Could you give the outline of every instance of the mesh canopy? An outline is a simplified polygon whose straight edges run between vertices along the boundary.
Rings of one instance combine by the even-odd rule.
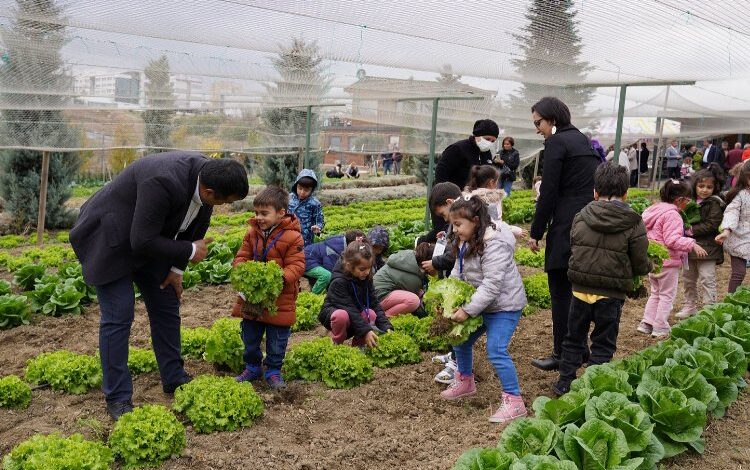
[[[528,109],[542,95],[558,95],[571,106],[575,126],[591,128],[605,144],[613,142],[620,84],[639,84],[627,89],[624,142],[657,134],[657,117],[668,119],[664,134],[687,140],[750,131],[750,33],[747,28],[748,1],[646,0],[637,4],[620,0],[470,1],[354,2],[350,1],[146,0],[0,0],[0,102],[1,120],[0,147],[48,149],[167,148],[265,153],[295,151],[305,145],[307,108],[311,105],[311,147],[357,153],[380,152],[398,147],[403,152],[423,152],[427,149],[433,98],[440,97],[437,148],[470,133],[474,120],[488,117],[497,120],[504,134],[526,142],[527,152],[540,146]],[[670,86],[669,82],[696,82]]]

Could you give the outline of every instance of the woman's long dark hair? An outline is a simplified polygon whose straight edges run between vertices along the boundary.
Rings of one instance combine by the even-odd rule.
[[[476,223],[475,231],[471,239],[467,241],[467,245],[465,256],[476,254],[480,256],[484,253],[484,236],[488,228],[496,228],[491,220],[487,206],[481,198],[477,196],[463,196],[455,201],[450,208],[450,215],[460,217]],[[458,255],[459,250],[460,240],[454,230],[449,238],[454,254]]]

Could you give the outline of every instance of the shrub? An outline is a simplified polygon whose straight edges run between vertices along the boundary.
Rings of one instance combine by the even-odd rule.
[[[368,382],[373,378],[373,368],[371,360],[357,348],[344,345],[336,345],[327,351],[321,361],[321,377],[324,383],[331,388],[346,389]]]
[[[11,408],[28,408],[31,398],[31,388],[16,375],[9,375],[4,377],[0,378],[0,407]]]
[[[367,350],[368,357],[372,360],[374,365],[381,368],[393,367],[406,364],[412,364],[420,362],[421,358],[419,348],[415,341],[407,334],[391,331],[379,336],[377,346]]]
[[[230,431],[249,425],[263,414],[264,407],[263,402],[250,383],[246,382],[237,382],[231,377],[200,376],[189,383],[178,388],[175,393],[173,407],[176,411],[184,413],[190,421],[197,432],[206,433],[217,431]]]
[[[243,359],[244,345],[241,338],[240,319],[223,318],[216,321],[210,329],[205,349],[204,358],[207,361],[221,367],[225,367],[234,372],[240,372],[244,367]]]
[[[204,355],[208,338],[210,334],[210,330],[204,327],[188,328],[183,327],[181,330],[181,347],[183,355],[194,359],[202,359]]]
[[[123,461],[126,469],[142,467],[157,466],[169,458],[180,455],[186,444],[186,438],[185,429],[173,413],[163,406],[159,405],[146,405],[135,408],[132,412],[122,415],[115,424],[109,438],[109,445],[115,455]]]
[[[154,351],[150,349],[142,349],[131,347],[130,346],[128,356],[128,367],[131,373],[135,375],[157,371],[158,370],[158,366]]]
[[[296,302],[296,319],[295,323],[292,327],[292,332],[295,332],[312,329],[318,324],[318,315],[322,308],[325,298],[325,294],[315,294],[311,292],[302,292],[298,294]]]
[[[81,434],[74,434],[67,438],[62,437],[58,432],[47,435],[36,435],[14,447],[8,455],[3,459],[3,469],[8,470],[65,470],[69,469],[82,470],[109,470],[113,464],[114,458],[111,450],[103,444],[86,440]]]
[[[82,394],[101,385],[102,379],[102,372],[100,363],[97,357],[75,353],[65,350],[59,350],[54,352],[42,353],[28,362],[25,372],[26,380],[35,385],[48,383],[52,389],[64,391],[75,394]]]
[[[321,380],[321,365],[323,357],[334,347],[332,340],[328,337],[324,337],[313,340],[301,342],[291,347],[286,354],[283,365],[283,372],[286,378],[291,380],[298,379],[308,381],[316,381]]]
[[[31,316],[31,307],[26,297],[19,295],[8,294],[4,295],[0,295],[0,329],[10,328],[24,324],[29,324]]]

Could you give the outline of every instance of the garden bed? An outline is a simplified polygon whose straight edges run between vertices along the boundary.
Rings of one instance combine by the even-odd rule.
[[[263,384],[257,387],[266,404],[266,414],[252,427],[232,432],[199,435],[188,426],[187,448],[181,458],[166,463],[162,469],[230,469],[279,468],[302,469],[380,469],[384,468],[449,469],[459,454],[471,447],[495,445],[503,427],[487,422],[486,418],[499,404],[500,386],[480,344],[477,348],[478,395],[452,404],[444,401],[437,396],[442,387],[431,380],[439,367],[431,364],[426,352],[421,363],[392,369],[376,369],[373,381],[350,390],[332,390],[315,383],[292,383],[288,391],[275,396]],[[34,392],[30,407],[22,411],[0,410],[0,454],[6,454],[13,446],[35,434],[58,430],[66,434],[80,432],[92,439],[106,437],[112,427],[99,390],[76,396],[44,389]],[[65,348],[77,352],[94,353],[98,342],[98,307],[94,304],[80,317],[51,318],[36,316],[32,324],[0,332],[0,366],[5,374],[22,374],[25,362],[41,352]],[[707,448],[704,457],[688,454],[664,462],[667,468],[696,469],[735,469],[750,461],[750,451],[746,448],[750,399],[746,393],[729,410],[724,419],[711,422],[706,432]],[[546,309],[522,319],[511,346],[527,406],[539,395],[547,395],[555,375],[532,368],[528,362],[547,353],[551,342],[551,319]],[[216,319],[227,315],[234,299],[230,286],[203,286],[185,292],[182,311],[183,326],[210,326]],[[617,358],[638,351],[655,341],[634,332],[646,300],[629,301],[624,309]],[[135,405],[150,403],[171,405],[171,399],[163,394],[157,373],[147,373],[134,378]],[[149,347],[148,324],[143,304],[138,301],[131,339],[133,346]],[[193,374],[217,373],[204,361],[187,360],[186,367]],[[324,334],[320,327],[313,331],[293,334],[292,344]],[[728,270],[726,264],[719,269],[719,290],[726,289]],[[523,268],[529,275],[534,269]]]

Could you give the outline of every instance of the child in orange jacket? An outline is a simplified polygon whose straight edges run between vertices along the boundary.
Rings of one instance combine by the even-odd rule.
[[[246,304],[240,294],[233,308],[232,316],[243,318],[241,325],[242,337],[245,348],[244,354],[245,370],[235,379],[239,381],[250,381],[258,379],[263,375],[262,362],[266,369],[264,376],[267,383],[272,389],[277,390],[286,387],[280,372],[292,326],[295,322],[295,307],[297,295],[299,291],[299,282],[305,270],[304,245],[299,221],[294,215],[287,212],[289,194],[277,187],[268,187],[255,197],[253,204],[255,216],[248,221],[250,227],[234,260],[233,265],[248,261],[276,262],[283,270],[284,287],[277,301],[278,312],[272,316],[265,312],[257,312],[256,306]],[[266,339],[266,356],[265,361],[259,345],[265,333]]]

